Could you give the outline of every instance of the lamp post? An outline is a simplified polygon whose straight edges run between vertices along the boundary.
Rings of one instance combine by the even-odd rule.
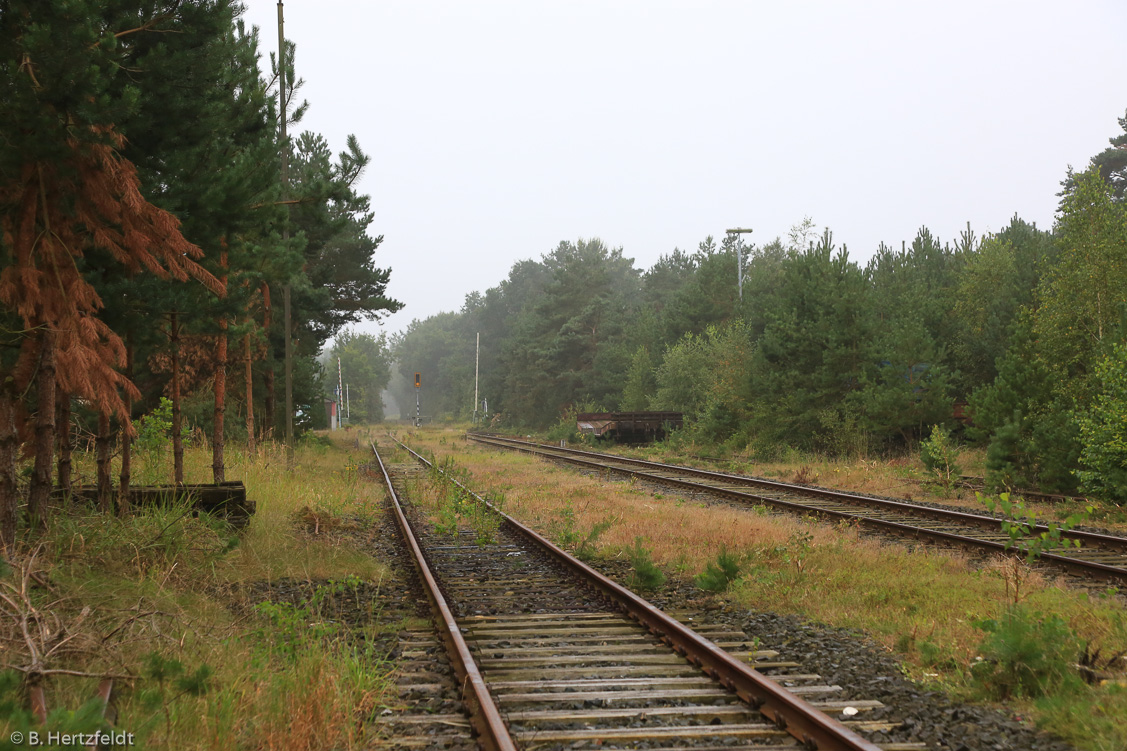
[[[735,235],[735,244],[737,255],[737,271],[739,300],[742,304],[743,263],[743,246],[742,235],[752,233],[753,229],[743,228],[736,228],[725,230],[729,237]]]

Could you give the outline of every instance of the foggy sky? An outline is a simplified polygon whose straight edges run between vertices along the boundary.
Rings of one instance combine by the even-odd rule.
[[[285,4],[286,36],[297,44],[296,64],[311,109],[296,129],[320,132],[338,152],[352,132],[373,161],[358,187],[373,198],[374,234],[384,234],[377,264],[393,268],[389,293],[407,306],[382,324],[385,331],[403,330],[412,319],[460,308],[466,294],[499,284],[515,260],[541,257],[563,240],[598,237],[645,268],[676,247],[690,251],[709,234],[720,237],[729,226],[751,227],[756,245],[782,235],[808,215],[862,264],[882,241],[898,246],[925,224],[943,241],[953,241],[969,220],[977,234],[1000,230],[1014,214],[1049,229],[1067,166],[1081,168],[1116,135],[1127,105],[1127,57],[1124,52],[1127,4],[1121,2],[833,2],[441,0],[291,0]],[[246,22],[261,26],[264,58],[277,47],[277,4],[272,0],[247,0]]]

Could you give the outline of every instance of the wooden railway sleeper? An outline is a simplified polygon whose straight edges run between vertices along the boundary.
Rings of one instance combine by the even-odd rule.
[[[451,482],[498,514],[509,528],[518,533],[593,586],[605,596],[616,602],[636,620],[646,625],[653,633],[674,638],[686,651],[685,659],[714,676],[727,675],[738,688],[736,695],[759,711],[761,715],[799,741],[816,738],[820,749],[850,749],[854,751],[875,751],[878,747],[860,737],[849,727],[830,718],[816,708],[704,639],[621,586],[598,573],[528,528],[501,512],[453,478],[448,478]],[[425,465],[426,460],[398,441],[399,445]]]

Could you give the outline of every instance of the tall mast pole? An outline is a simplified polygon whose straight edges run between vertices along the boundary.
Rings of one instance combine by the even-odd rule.
[[[283,288],[285,343],[285,391],[286,431],[285,435],[287,462],[288,467],[292,469],[294,460],[293,387],[293,357],[291,291],[291,280],[286,278]],[[279,53],[278,57],[280,120],[281,162],[281,198],[283,202],[287,201],[289,184],[288,167],[287,104],[283,1],[279,0],[277,5],[278,19],[278,35]],[[288,244],[289,237],[288,218],[289,209],[286,205],[286,219],[283,223],[282,233],[283,243]]]
[[[736,251],[737,261],[737,279],[739,300],[742,304],[743,266],[743,253],[744,247],[742,237],[743,234],[749,234],[754,230],[745,228],[734,228],[726,231],[730,239],[734,238],[734,247]]]
[[[478,382],[480,351],[480,332],[477,332],[476,337],[475,366],[475,390],[473,416],[473,423],[476,423],[479,403],[478,400]]]

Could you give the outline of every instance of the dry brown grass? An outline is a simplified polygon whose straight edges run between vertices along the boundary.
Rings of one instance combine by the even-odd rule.
[[[970,662],[983,634],[974,627],[975,619],[995,617],[1003,605],[1019,597],[1047,614],[1060,614],[1083,636],[1101,644],[1127,642],[1122,610],[1111,601],[1098,601],[1058,587],[1038,574],[1002,563],[982,568],[961,555],[909,551],[902,546],[861,538],[853,526],[820,524],[813,521],[715,505],[669,495],[656,495],[642,486],[588,475],[514,452],[488,450],[461,440],[455,429],[420,431],[410,440],[472,471],[476,489],[505,492],[505,511],[539,531],[557,534],[570,521],[580,533],[611,517],[616,523],[598,539],[596,546],[604,555],[619,556],[640,536],[660,567],[686,575],[696,574],[723,549],[741,554],[748,572],[728,596],[741,605],[776,612],[800,614],[831,625],[863,629],[890,648],[906,650],[909,661],[918,658],[913,648],[921,639],[941,645],[961,662]],[[872,463],[858,463],[843,475],[858,482],[877,474]],[[829,464],[810,467],[808,472],[833,475],[842,468]],[[916,663],[916,670],[932,673],[935,668]],[[870,487],[880,484],[869,478]]]
[[[977,498],[975,489],[956,486],[946,489],[926,469],[917,456],[903,455],[881,458],[836,458],[793,451],[785,452],[783,458],[775,461],[757,461],[745,453],[729,453],[720,461],[700,458],[718,452],[696,447],[680,452],[660,446],[619,446],[611,449],[616,453],[659,461],[744,474],[865,494],[947,504],[983,514],[986,506]],[[1031,499],[1025,505],[1040,518],[1061,520],[1082,510],[1082,504],[1070,503],[1064,504]],[[1096,502],[1097,512],[1090,523],[1127,535],[1127,514]],[[985,471],[985,449],[963,447],[958,460],[964,474],[982,477]]]

